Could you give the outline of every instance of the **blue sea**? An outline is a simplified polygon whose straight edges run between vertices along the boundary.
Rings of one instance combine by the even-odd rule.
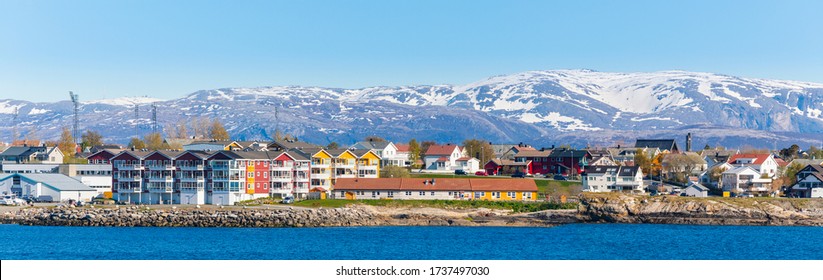
[[[60,227],[0,225],[0,259],[125,259],[132,260],[179,259],[214,260],[231,259],[292,260],[326,259],[333,260],[443,260],[448,259],[491,260],[673,260],[693,259],[714,260],[787,260],[823,259],[823,227],[653,225],[649,224],[571,224],[548,228],[508,227],[353,227],[331,228],[135,228],[113,227]]]

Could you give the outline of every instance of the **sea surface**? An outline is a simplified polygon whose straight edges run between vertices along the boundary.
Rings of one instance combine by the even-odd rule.
[[[778,260],[823,259],[823,227],[647,225],[645,224],[571,224],[548,228],[508,227],[352,227],[330,228],[138,228],[116,227],[61,227],[0,225],[0,259],[83,259],[87,260],[108,259],[152,260],[159,259],[219,259],[302,260],[312,259],[343,260],[441,260],[445,259],[494,260],[677,260],[691,259],[712,260]]]

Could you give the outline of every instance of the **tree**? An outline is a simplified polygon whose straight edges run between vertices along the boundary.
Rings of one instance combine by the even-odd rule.
[[[332,142],[327,145],[327,149],[337,149],[339,148],[339,144],[335,142]]]
[[[160,133],[154,132],[155,133],[150,133],[144,136],[143,140],[145,144],[145,148],[149,149],[150,150],[164,150],[169,148],[167,144],[167,143],[164,142],[162,137]]]
[[[432,141],[423,141],[421,145],[421,149],[420,151],[419,158],[422,159],[429,147],[433,145],[436,145],[436,142]]]
[[[711,182],[719,182],[723,172],[724,172],[728,169],[727,168],[719,166],[715,166],[715,167],[711,169],[709,173],[709,177]]]
[[[387,142],[384,138],[377,136],[369,136],[365,138],[364,141],[369,142]]]
[[[71,131],[65,126],[62,131],[61,136],[58,142],[58,147],[64,156],[64,162],[75,156],[76,150],[76,144],[72,135]]]
[[[193,119],[192,123],[193,135],[196,139],[202,139],[207,138],[208,134],[209,126],[209,122],[208,118],[204,117],[201,117]]]
[[[651,176],[651,161],[649,157],[646,153],[644,149],[640,148],[638,148],[635,153],[634,160],[634,165],[640,167],[644,174]]]
[[[787,148],[781,149],[779,153],[782,158],[786,160],[791,160],[796,158],[800,149],[799,145],[794,144]]]
[[[146,148],[146,145],[144,141],[138,138],[134,137],[132,139],[131,137],[129,144],[128,144],[130,148],[137,149],[137,150]]]
[[[470,139],[463,142],[463,147],[467,152],[468,156],[478,158],[481,166],[495,157],[494,151],[489,142],[485,140],[475,139]]]
[[[103,145],[102,137],[103,136],[98,133],[94,131],[88,130],[81,136],[81,146],[84,149],[88,147],[91,147]]]
[[[410,175],[409,171],[405,168],[397,166],[385,166],[380,169],[380,178],[406,178],[410,177]]]
[[[166,129],[166,134],[168,138],[175,139],[175,138],[179,139],[188,138],[188,129],[185,122],[181,120],[176,123],[177,124],[171,125],[169,125]]]
[[[806,167],[796,162],[795,162],[786,167],[784,174],[784,183],[789,186],[795,184],[797,180],[796,176],[798,172],[804,168]]]
[[[409,156],[408,160],[411,162],[412,166],[416,165],[416,163],[421,157],[420,158],[421,152],[421,147],[417,141],[416,139],[411,139],[408,144],[409,146]]]
[[[209,129],[209,136],[211,139],[220,140],[228,140],[231,138],[221,122],[220,121],[215,119],[212,123]]]
[[[810,148],[806,151],[807,153],[807,157],[810,158],[815,159],[819,159],[823,158],[823,150],[820,149],[813,145],[809,147]]]

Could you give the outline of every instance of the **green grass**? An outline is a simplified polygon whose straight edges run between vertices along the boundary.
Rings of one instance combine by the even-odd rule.
[[[514,212],[532,212],[553,209],[576,209],[577,203],[526,202],[514,201],[489,201],[467,200],[305,200],[294,203],[295,206],[312,207],[330,207],[334,208],[352,204],[359,204],[375,206],[394,207],[408,207],[415,208],[426,207],[446,209],[474,209],[481,208],[511,210]]]

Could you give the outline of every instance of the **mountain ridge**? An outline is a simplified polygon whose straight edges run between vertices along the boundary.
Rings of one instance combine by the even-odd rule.
[[[90,128],[112,134],[112,140],[119,141],[143,134],[151,123],[146,104],[158,104],[160,126],[177,123],[181,119],[203,116],[221,119],[234,137],[262,139],[275,129],[320,142],[357,140],[368,134],[388,135],[402,141],[412,138],[458,142],[462,139],[480,137],[496,142],[506,141],[548,143],[559,140],[582,144],[592,135],[607,134],[615,136],[602,141],[616,141],[621,131],[651,135],[656,131],[678,132],[683,127],[697,127],[716,137],[705,141],[721,143],[713,139],[723,139],[723,131],[735,135],[744,132],[750,135],[762,134],[783,141],[796,140],[817,145],[823,130],[823,84],[794,81],[743,78],[702,72],[670,71],[627,73],[601,72],[589,70],[543,70],[495,76],[463,85],[376,86],[357,89],[293,86],[256,87],[250,88],[238,87],[196,91],[180,98],[163,101],[149,98],[120,98],[82,102],[81,117],[97,122],[86,122],[80,129]],[[67,101],[37,103],[5,99],[0,103],[0,137],[10,138],[14,110],[18,111],[17,126],[38,127],[44,138],[58,136],[60,127],[71,125],[71,104]],[[135,117],[134,104],[144,110]],[[786,140],[780,134],[795,135]]]

